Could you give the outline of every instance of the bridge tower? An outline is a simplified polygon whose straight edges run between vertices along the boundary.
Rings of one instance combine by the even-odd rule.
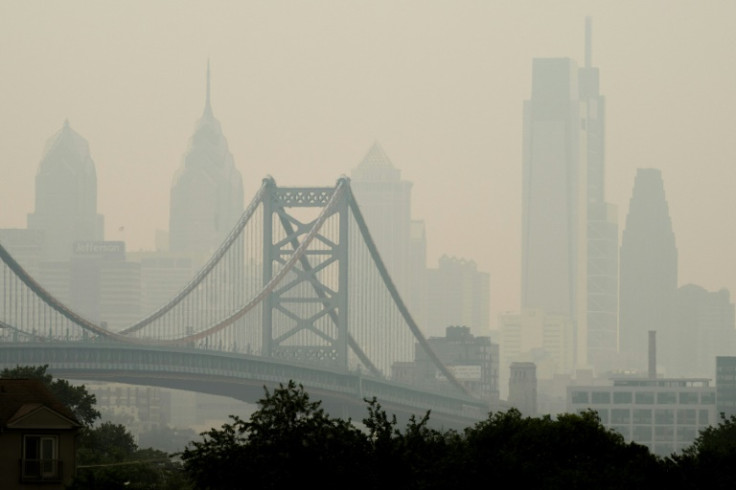
[[[262,355],[299,361],[317,361],[343,369],[348,367],[348,244],[349,192],[343,192],[333,210],[317,233],[309,238],[312,244],[296,263],[285,281],[264,298],[262,314]],[[335,187],[313,188],[279,188],[272,180],[266,178],[263,202],[263,285],[268,284],[274,276],[275,270],[288,261],[306,241],[316,222],[309,210],[322,210],[337,191]]]

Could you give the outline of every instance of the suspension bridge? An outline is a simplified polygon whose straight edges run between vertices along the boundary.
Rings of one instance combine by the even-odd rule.
[[[341,177],[333,187],[279,187],[271,177],[264,179],[260,188],[218,250],[181,291],[165,304],[130,326],[113,329],[85,318],[54,297],[0,244],[2,275],[0,287],[0,368],[46,364],[55,376],[81,380],[98,380],[184,389],[226,396],[253,402],[263,396],[263,386],[271,389],[291,379],[302,384],[313,399],[321,399],[329,412],[361,419],[366,413],[364,400],[376,397],[383,407],[400,417],[432,411],[429,419],[462,427],[487,417],[491,402],[474,397],[436,355],[402,299],[380,255],[351,190],[349,179]],[[431,361],[440,380],[435,385],[402,383],[391,379],[393,365],[412,361],[415,348]]]

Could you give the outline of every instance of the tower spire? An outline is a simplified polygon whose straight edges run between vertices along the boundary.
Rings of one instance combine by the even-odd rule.
[[[210,94],[210,61],[208,57],[207,63],[206,84],[206,100],[204,112],[205,115],[212,115],[211,101]]]
[[[588,15],[585,20],[585,67],[590,69],[592,62],[592,43],[591,39],[592,35],[591,30],[591,19]]]

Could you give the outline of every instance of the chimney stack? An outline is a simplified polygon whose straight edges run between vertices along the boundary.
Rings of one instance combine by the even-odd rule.
[[[654,379],[657,377],[656,370],[656,331],[650,329],[649,334],[649,353],[648,357],[649,369],[649,378]]]

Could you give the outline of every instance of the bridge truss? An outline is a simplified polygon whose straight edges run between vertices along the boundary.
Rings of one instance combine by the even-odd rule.
[[[469,396],[464,387],[434,353],[401,298],[378,251],[346,178],[340,178],[334,187],[308,188],[282,188],[267,177],[233,229],[210,259],[177,295],[141,320],[118,330],[84,318],[59,300],[32,277],[0,243],[0,342],[111,342],[148,349],[157,347],[188,348],[273,359],[296,365],[318,365],[337,372],[357,372],[380,379],[388,379],[394,363],[412,361],[415,347],[423,349],[452,387],[463,396]]]

